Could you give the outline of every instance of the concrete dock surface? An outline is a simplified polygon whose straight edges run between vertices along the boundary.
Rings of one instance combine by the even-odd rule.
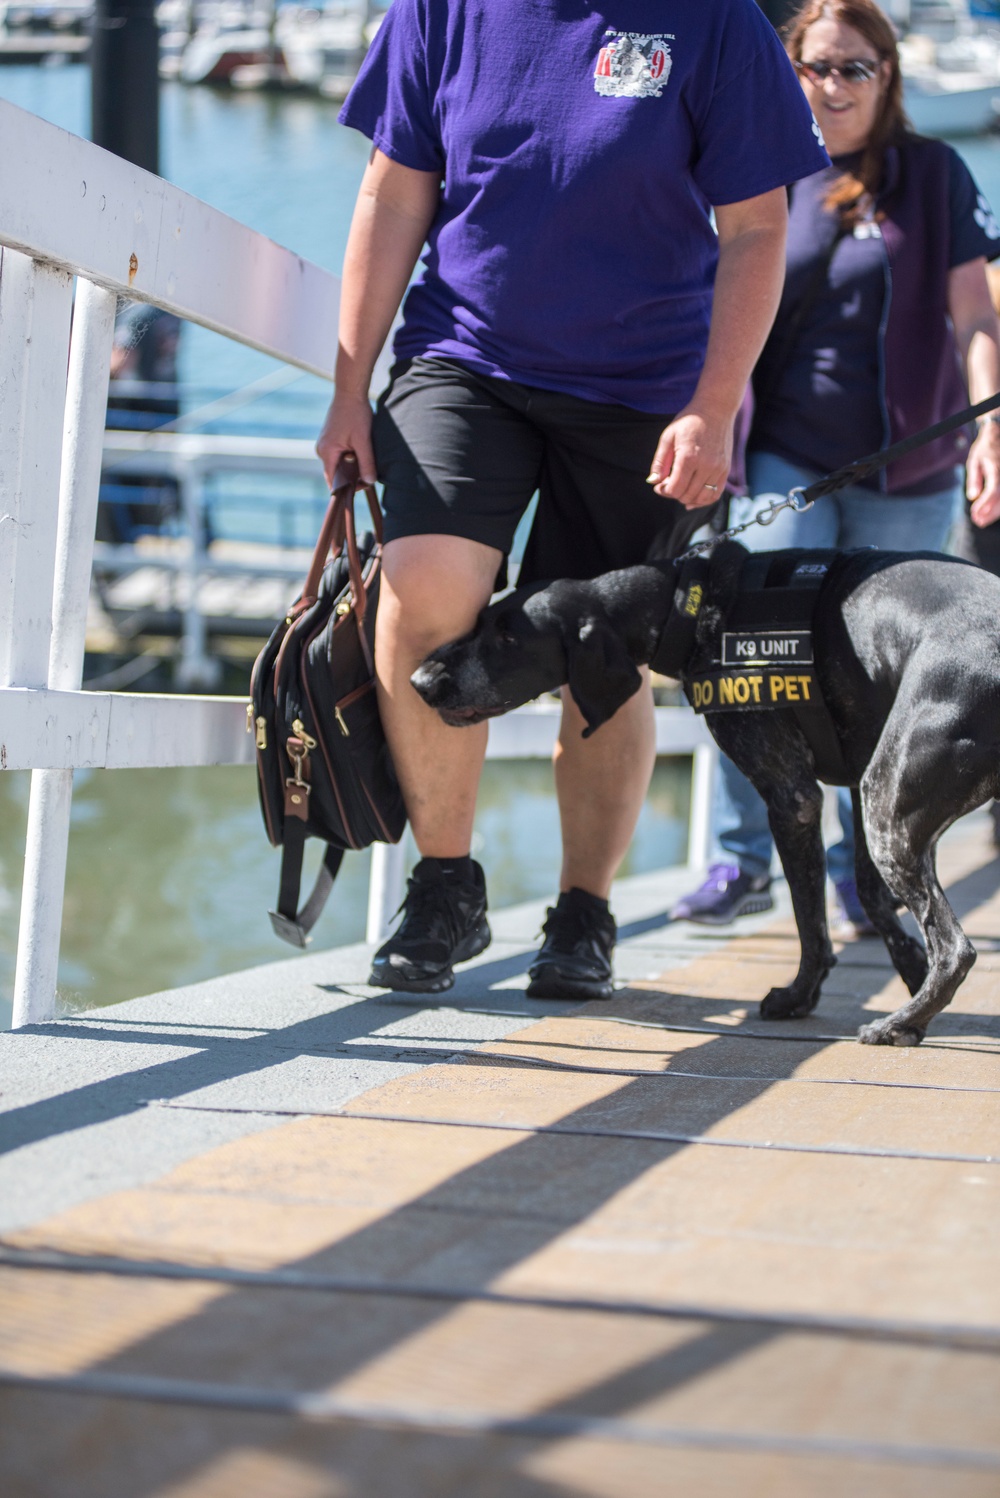
[[[613,900],[622,932],[613,1000],[577,1006],[530,1002],[523,990],[544,907],[539,902],[495,914],[493,944],[438,1001],[416,1001],[366,988],[367,947],[326,951],[0,1036],[0,1494],[16,1498],[730,1498],[996,1498],[1000,1493],[1000,867],[983,813],[956,826],[941,843],[938,867],[980,959],[919,1049],[863,1048],[852,1039],[859,1022],[896,1007],[905,993],[879,940],[842,941],[818,1011],[806,1021],[763,1023],[758,1000],[793,973],[798,953],[784,887],[776,911],[719,932],[669,922],[665,911],[691,879],[682,870],[623,881]]]

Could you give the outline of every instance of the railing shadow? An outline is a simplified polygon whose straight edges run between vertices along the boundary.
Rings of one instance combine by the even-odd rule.
[[[612,1198],[693,1147],[683,1143],[609,1136],[607,1095],[561,1114],[557,1126],[580,1134],[532,1132],[524,1136],[487,1135],[481,1157],[370,1223],[284,1265],[301,1272],[388,1282],[439,1284],[469,1295],[495,1286],[604,1208]],[[67,1396],[5,1395],[27,1436],[26,1421],[42,1473],[47,1459],[42,1409],[60,1408],[83,1446],[98,1428],[116,1436],[103,1458],[106,1479],[114,1461],[129,1460],[135,1498],[245,1451],[311,1453],[332,1471],[385,1472],[388,1492],[516,1498],[564,1498],[577,1490],[523,1469],[555,1440],[442,1434],[405,1436],[358,1430],[308,1432],[280,1421],[201,1411],[173,1414],[103,1401],[83,1410]],[[426,1357],[445,1356],[449,1319],[468,1310],[419,1298],[391,1298],[306,1289],[229,1288],[206,1306],[87,1366],[85,1371],[184,1378],[237,1388],[332,1389],[424,1341]],[[199,1055],[173,1059],[137,1078],[116,1078],[20,1111],[18,1138],[39,1137],[138,1109],[150,1095],[176,1099],[216,1082],[262,1070],[293,1053],[325,1053],[342,1044],[354,1055],[381,1055],[371,1031],[399,1019],[399,1004],[368,998],[265,1036],[231,1039],[177,1031],[153,1037],[140,1026],[116,1032],[120,1040],[200,1045]],[[712,1069],[713,1049],[721,1059],[753,1036],[799,1042],[768,1047],[768,1076],[739,1078],[739,1088],[717,1090],[699,1108],[701,1134],[794,1075],[801,1063],[833,1044],[822,1031],[871,1014],[862,1007],[890,977],[886,968],[856,968],[854,990],[803,1022],[763,1026],[743,995],[701,995],[656,988],[630,989],[586,1013],[689,1025],[709,1032],[696,1057],[706,1076],[726,1074],[729,1061]],[[539,1400],[531,1411],[604,1419],[623,1416],[744,1359],[783,1332],[765,1320],[742,1325],[704,1320],[672,1323],[666,1345],[620,1357],[613,1368],[600,1356],[601,1336],[593,1323],[580,1341],[573,1390]],[[690,1065],[691,1052],[677,1052],[659,1073],[620,1080],[611,1096],[618,1128],[630,1112],[649,1114],[650,1089],[657,1088],[663,1130],[671,1128],[670,1071]],[[525,968],[520,953],[479,966],[447,1000],[454,1007],[487,991]],[[1000,866],[990,865],[957,882],[948,893],[957,909],[971,910],[1000,888]],[[522,1327],[528,1357],[533,1338],[559,1336],[558,1311],[535,1307]],[[529,1019],[572,1009],[537,1004],[507,990],[496,999]],[[276,1170],[267,1183],[271,1202],[297,1201],[296,1186]],[[653,1029],[637,1031],[621,1058],[656,1051]],[[200,1433],[184,1460],[178,1460],[178,1425]],[[505,1056],[502,1067],[546,1077],[536,1062]],[[1000,1035],[1000,1019],[976,1015],[979,1028]],[[745,1018],[718,1017],[725,1005],[749,1007]],[[438,1037],[394,1035],[402,1049]],[[92,1034],[85,1024],[62,1025],[58,1034]],[[943,1015],[934,1033],[950,1034]],[[336,1183],[326,1199],[335,1213]]]
[[[368,1226],[294,1262],[295,1270],[341,1276],[439,1283],[468,1293],[489,1287],[586,1220],[631,1183],[684,1152],[686,1145],[625,1139],[533,1134],[501,1147]],[[460,1308],[419,1299],[393,1300],[307,1291],[240,1289],[229,1291],[203,1309],[137,1341],[119,1353],[88,1365],[87,1372],[158,1375],[249,1387],[329,1390],[420,1338],[431,1342]],[[693,1321],[669,1327],[666,1347],[613,1361],[614,1370],[587,1377],[588,1341],[598,1367],[608,1361],[598,1353],[600,1330],[591,1322],[571,1381],[577,1389],[540,1402],[530,1413],[605,1418],[620,1416],[726,1366],[780,1334],[771,1324],[714,1325]],[[553,1443],[541,1438],[496,1449],[496,1461],[504,1480],[491,1492],[525,1498],[566,1498],[568,1490],[516,1470],[526,1457]],[[142,1480],[131,1489],[135,1498],[160,1492],[173,1458],[169,1444],[151,1441],[138,1416],[124,1419],[143,1452]],[[458,1450],[481,1462],[485,1443],[443,1434],[435,1443],[444,1472],[453,1467]],[[558,1310],[525,1312],[521,1331],[529,1343],[552,1317],[549,1334],[559,1337]],[[606,1102],[573,1109],[559,1120],[559,1126],[586,1129],[606,1114]],[[626,1081],[615,1095],[616,1106],[627,1111],[633,1093],[649,1081]],[[772,1081],[741,1086],[738,1107],[767,1092]],[[216,1444],[198,1459],[218,1461],[231,1447],[222,1427]],[[453,1491],[446,1485],[411,1489],[426,1494]],[[722,1120],[735,1104],[717,1108],[712,1121]],[[283,1183],[277,1178],[269,1188],[280,1197]],[[475,1485],[454,1492],[480,1492]]]

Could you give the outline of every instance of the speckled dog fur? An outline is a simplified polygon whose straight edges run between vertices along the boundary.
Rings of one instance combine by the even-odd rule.
[[[968,564],[933,554],[865,551],[853,553],[820,592],[814,623],[815,666],[851,775],[856,832],[856,875],[860,898],[912,997],[897,1012],[863,1027],[858,1037],[867,1044],[916,1045],[933,1017],[949,1004],[976,956],[941,888],[934,863],[937,840],[956,819],[1000,794],[1000,580]],[[638,689],[668,620],[676,586],[676,564],[658,561],[606,574],[589,582],[567,580],[513,592],[484,610],[471,634],[434,652],[412,676],[413,687],[450,724],[478,723],[567,684],[592,734]],[[801,946],[800,968],[788,987],[772,989],[761,1002],[761,1017],[779,1020],[804,1016],[816,1007],[822,983],[834,964],[825,911],[825,860],[821,837],[822,793],[808,744],[790,710],[708,713],[705,720],[716,741],[761,792],[790,889]],[[723,603],[737,576],[740,548],[731,543],[716,554],[688,671],[706,670],[717,657]],[[923,943],[906,934],[895,911],[905,903],[917,921]]]

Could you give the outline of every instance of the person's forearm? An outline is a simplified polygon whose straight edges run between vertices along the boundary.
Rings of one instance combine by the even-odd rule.
[[[965,371],[971,402],[977,403],[1000,390],[1000,326],[991,298],[984,259],[978,258],[952,269],[948,274],[947,295],[948,311]]]
[[[964,338],[960,340],[966,370],[970,401],[974,404],[1000,392],[1000,351],[995,318],[971,331],[967,330]]]
[[[742,233],[720,244],[709,339],[704,366],[691,406],[700,411],[727,418],[734,416],[742,401],[755,364],[773,323],[783,286],[785,233],[783,226],[765,226]]]
[[[784,189],[778,189],[753,199],[716,208],[719,249],[708,344],[702,373],[692,399],[661,434],[648,479],[657,494],[680,501],[688,509],[714,504],[731,470],[734,420],[744,398],[751,373],[773,321],[784,277],[787,206]]]
[[[951,269],[948,279],[948,309],[955,336],[965,369],[970,399],[974,405],[1000,391],[1000,328],[991,298],[984,261],[981,257]],[[966,495],[971,503],[970,518],[977,527],[992,524],[1000,515],[1000,429],[994,420],[983,420],[966,459]]]
[[[378,163],[373,163],[362,185],[352,221],[343,270],[335,382],[338,393],[367,395],[374,365],[387,336],[433,221],[438,202],[439,184],[429,173],[406,172],[401,191],[397,191],[392,171],[378,171]]]

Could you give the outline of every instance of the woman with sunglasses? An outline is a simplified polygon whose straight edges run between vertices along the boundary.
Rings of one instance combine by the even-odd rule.
[[[1000,255],[1000,228],[964,163],[946,143],[915,136],[903,111],[899,60],[892,26],[873,0],[808,0],[787,23],[785,43],[834,164],[791,188],[786,282],[775,325],[754,374],[755,413],[746,456],[750,498],[734,502],[730,520],[742,521],[791,489],[908,436],[1000,390],[1000,335],[987,284],[985,264]],[[983,419],[972,445],[964,431],[921,447],[865,483],[824,498],[805,514],[784,510],[770,527],[753,527],[739,539],[754,549],[878,546],[898,550],[942,550],[961,509],[963,460],[972,521],[982,527],[1000,516],[1000,417]],[[733,764],[724,759],[717,785],[714,824],[717,857],[703,886],[676,905],[673,918],[720,924],[770,908],[772,842],[763,801]],[[848,791],[837,796],[843,837],[827,854],[843,927],[860,935],[872,930],[858,897],[854,873],[853,815]]]

